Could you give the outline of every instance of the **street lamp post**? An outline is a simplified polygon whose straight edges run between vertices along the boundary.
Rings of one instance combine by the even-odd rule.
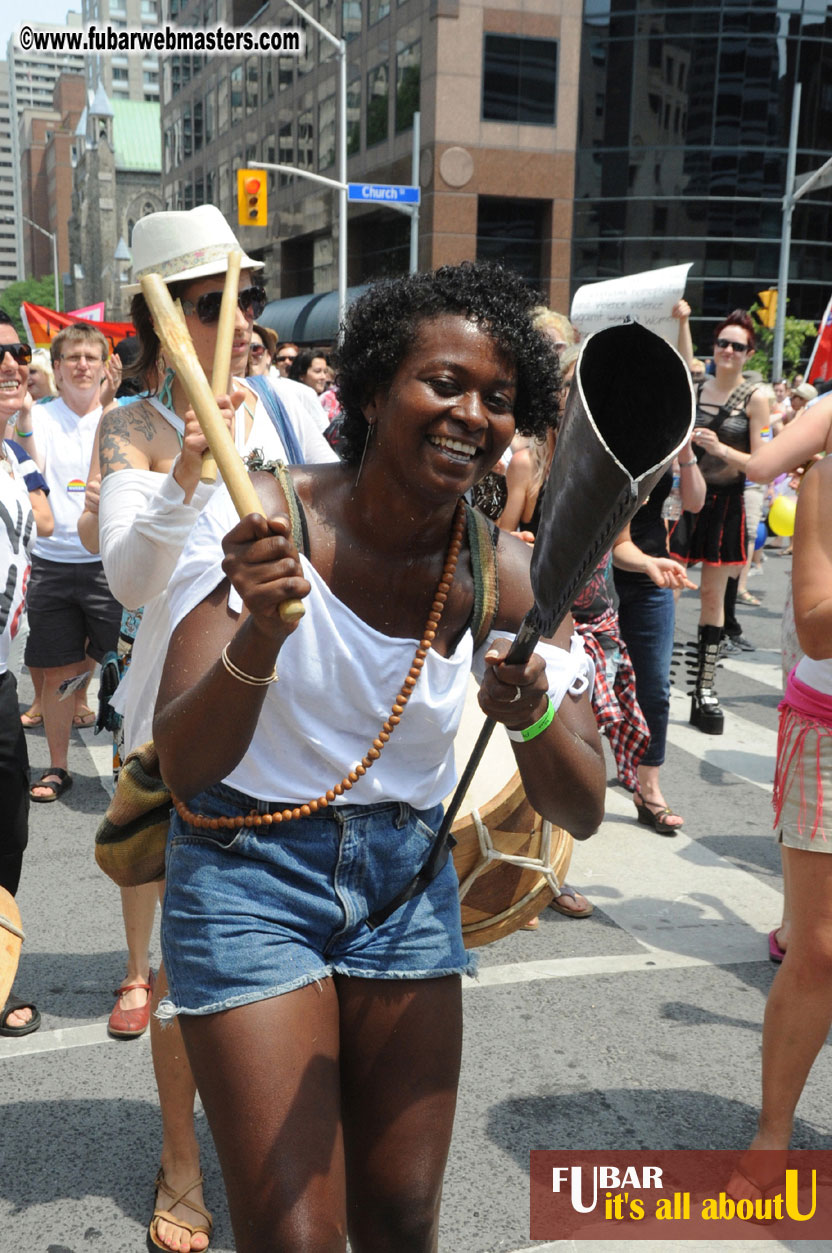
[[[781,240],[773,353],[772,378],[778,381],[782,376],[791,240],[792,218],[795,204],[811,190],[829,186],[832,181],[832,157],[814,171],[796,178],[795,174],[800,106],[802,85],[796,81],[794,88],[786,178],[785,194],[783,199]]]
[[[55,310],[60,312],[60,296],[57,239],[57,234],[47,230],[26,216],[21,214],[20,216],[22,220],[51,240],[53,268]],[[1,219],[4,223],[15,224],[15,219],[11,217],[5,217]]]
[[[343,318],[346,307],[347,277],[347,220],[348,212],[347,189],[347,47],[345,39],[339,39],[308,13],[294,0],[284,1],[336,48],[339,61],[339,124],[338,129],[339,175],[337,182],[339,213],[338,269],[338,309],[339,325]],[[263,163],[255,163],[259,168],[263,168]]]

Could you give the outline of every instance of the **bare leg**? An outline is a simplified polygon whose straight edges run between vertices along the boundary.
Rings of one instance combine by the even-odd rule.
[[[127,969],[122,985],[145,983],[149,978],[150,969],[149,958],[149,947],[158,896],[156,883],[149,883],[136,887],[120,888],[128,954]],[[123,1009],[142,1008],[146,1003],[148,993],[143,989],[124,992],[119,999]]]
[[[196,1087],[184,1045],[178,1019],[164,1025],[155,1017],[156,1006],[168,990],[164,967],[160,967],[155,986],[150,1024],[152,1054],[162,1121],[162,1145],[160,1159],[167,1184],[175,1194],[200,1177],[199,1150],[194,1127],[194,1106]],[[156,1229],[157,1238],[173,1250],[184,1251],[206,1249],[209,1239],[203,1233],[192,1236],[186,1229],[167,1222],[160,1222]],[[200,1217],[184,1203],[171,1209],[173,1215],[198,1226]],[[202,1189],[200,1185],[189,1191],[188,1198],[204,1205]],[[162,1197],[160,1208],[169,1208]]]
[[[45,669],[42,693],[42,708],[45,730],[49,752],[49,764],[66,770],[68,762],[68,750],[74,712],[74,701],[71,697],[62,701],[58,699],[60,684],[65,680],[76,676],[85,668],[86,662],[78,662],[67,666]],[[35,785],[32,789],[32,795],[49,795],[49,789]]]
[[[223,1171],[237,1253],[344,1253],[346,1242],[344,1158],[340,1112],[339,1045],[339,1007],[332,979],[279,996],[209,1016],[182,1016],[182,1029]]]
[[[782,855],[788,867],[789,895],[792,914],[787,955],[775,977],[766,1006],[763,1039],[763,1100],[758,1133],[750,1147],[758,1149],[786,1148],[791,1136],[795,1109],[813,1063],[832,1026],[832,856],[784,846]]]
[[[88,672],[86,681],[83,686],[77,689],[74,694],[74,718],[81,718],[93,712],[88,705],[88,693],[89,685],[97,663],[93,659],[88,659]]]
[[[461,982],[456,976],[437,979],[404,982],[339,978],[337,984],[341,1008],[341,1069],[350,1244],[355,1253],[434,1253],[437,1248],[440,1200],[455,1111],[462,1039]]]
[[[775,935],[777,942],[782,950],[786,951],[788,947],[791,921],[791,907],[789,891],[790,862],[786,856],[786,848],[781,845],[781,861],[783,877],[783,907],[781,923]]]
[[[42,690],[44,678],[44,670],[40,667],[29,667],[29,671],[34,690],[34,696],[31,705],[24,715],[28,719],[38,718],[42,716]]]
[[[656,813],[668,806],[661,789],[659,779],[660,766],[654,765],[638,765],[637,770],[639,785],[639,791],[645,803]],[[662,821],[671,827],[682,826],[684,819],[679,815],[675,814],[663,815]]]
[[[724,597],[728,580],[736,571],[735,567],[702,565],[700,587],[700,624],[723,627],[724,623]]]

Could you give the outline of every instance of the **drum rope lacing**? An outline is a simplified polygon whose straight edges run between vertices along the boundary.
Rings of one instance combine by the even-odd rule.
[[[475,881],[486,868],[489,862],[496,861],[506,863],[536,872],[547,882],[555,897],[561,895],[561,886],[553,870],[549,864],[552,832],[552,823],[544,818],[542,823],[540,853],[539,857],[504,853],[495,847],[490,831],[483,821],[478,810],[474,808],[470,814],[476,831],[482,857],[459,885],[459,898],[461,903]]]
[[[399,722],[424,665],[425,659],[433,643],[454,579],[466,524],[465,502],[460,498],[455,513],[443,569],[434,594],[430,612],[408,673],[392,706],[390,714],[362,760],[339,783],[317,798],[301,805],[265,814],[252,813],[245,815],[210,817],[193,813],[181,800],[172,795],[173,804],[180,818],[193,827],[207,829],[233,829],[241,826],[254,827],[302,818],[326,807],[354,785],[376,761]]]

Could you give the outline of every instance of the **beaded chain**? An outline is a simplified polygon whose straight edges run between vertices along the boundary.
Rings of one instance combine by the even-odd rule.
[[[179,798],[171,797],[181,819],[193,827],[213,830],[237,828],[241,825],[252,827],[299,819],[326,807],[345,792],[349,791],[375,762],[398,724],[424,665],[425,659],[433,643],[454,579],[466,524],[465,502],[460,498],[455,514],[444,566],[419,645],[415,652],[411,666],[386,720],[364,757],[340,782],[316,799],[295,807],[269,813],[216,817],[194,814]]]

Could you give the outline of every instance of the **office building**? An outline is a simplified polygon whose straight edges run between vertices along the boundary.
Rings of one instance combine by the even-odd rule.
[[[419,264],[422,269],[477,256],[509,260],[558,307],[568,302],[581,0],[532,0],[495,7],[471,0],[307,0],[308,13],[347,42],[348,180],[356,182],[411,184],[414,112],[422,114],[417,176],[422,195],[419,224]],[[338,168],[338,56],[335,48],[307,25],[304,56],[177,56],[162,60],[163,194],[167,208],[184,208],[211,201],[236,223],[236,170],[261,159],[336,178]],[[271,173],[267,229],[240,227],[243,246],[264,261],[270,295],[284,297],[331,290],[336,286],[338,219],[336,192],[296,176]],[[349,283],[408,268],[410,220],[401,213],[376,204],[350,207],[348,237]],[[171,0],[175,20],[182,26],[286,27],[300,20],[278,0],[259,5],[253,0]]]
[[[761,290],[777,287],[783,202],[794,83],[803,84],[797,152],[797,175],[817,169],[829,158],[832,135],[832,4],[817,0],[709,0],[673,5],[664,0],[586,0],[583,23],[572,273],[573,286],[686,261],[694,262],[687,290],[694,314],[693,333],[698,350],[708,352],[713,323],[736,307],[749,308]],[[832,190],[811,191],[794,209],[789,278],[789,314],[818,322],[832,291]]]

